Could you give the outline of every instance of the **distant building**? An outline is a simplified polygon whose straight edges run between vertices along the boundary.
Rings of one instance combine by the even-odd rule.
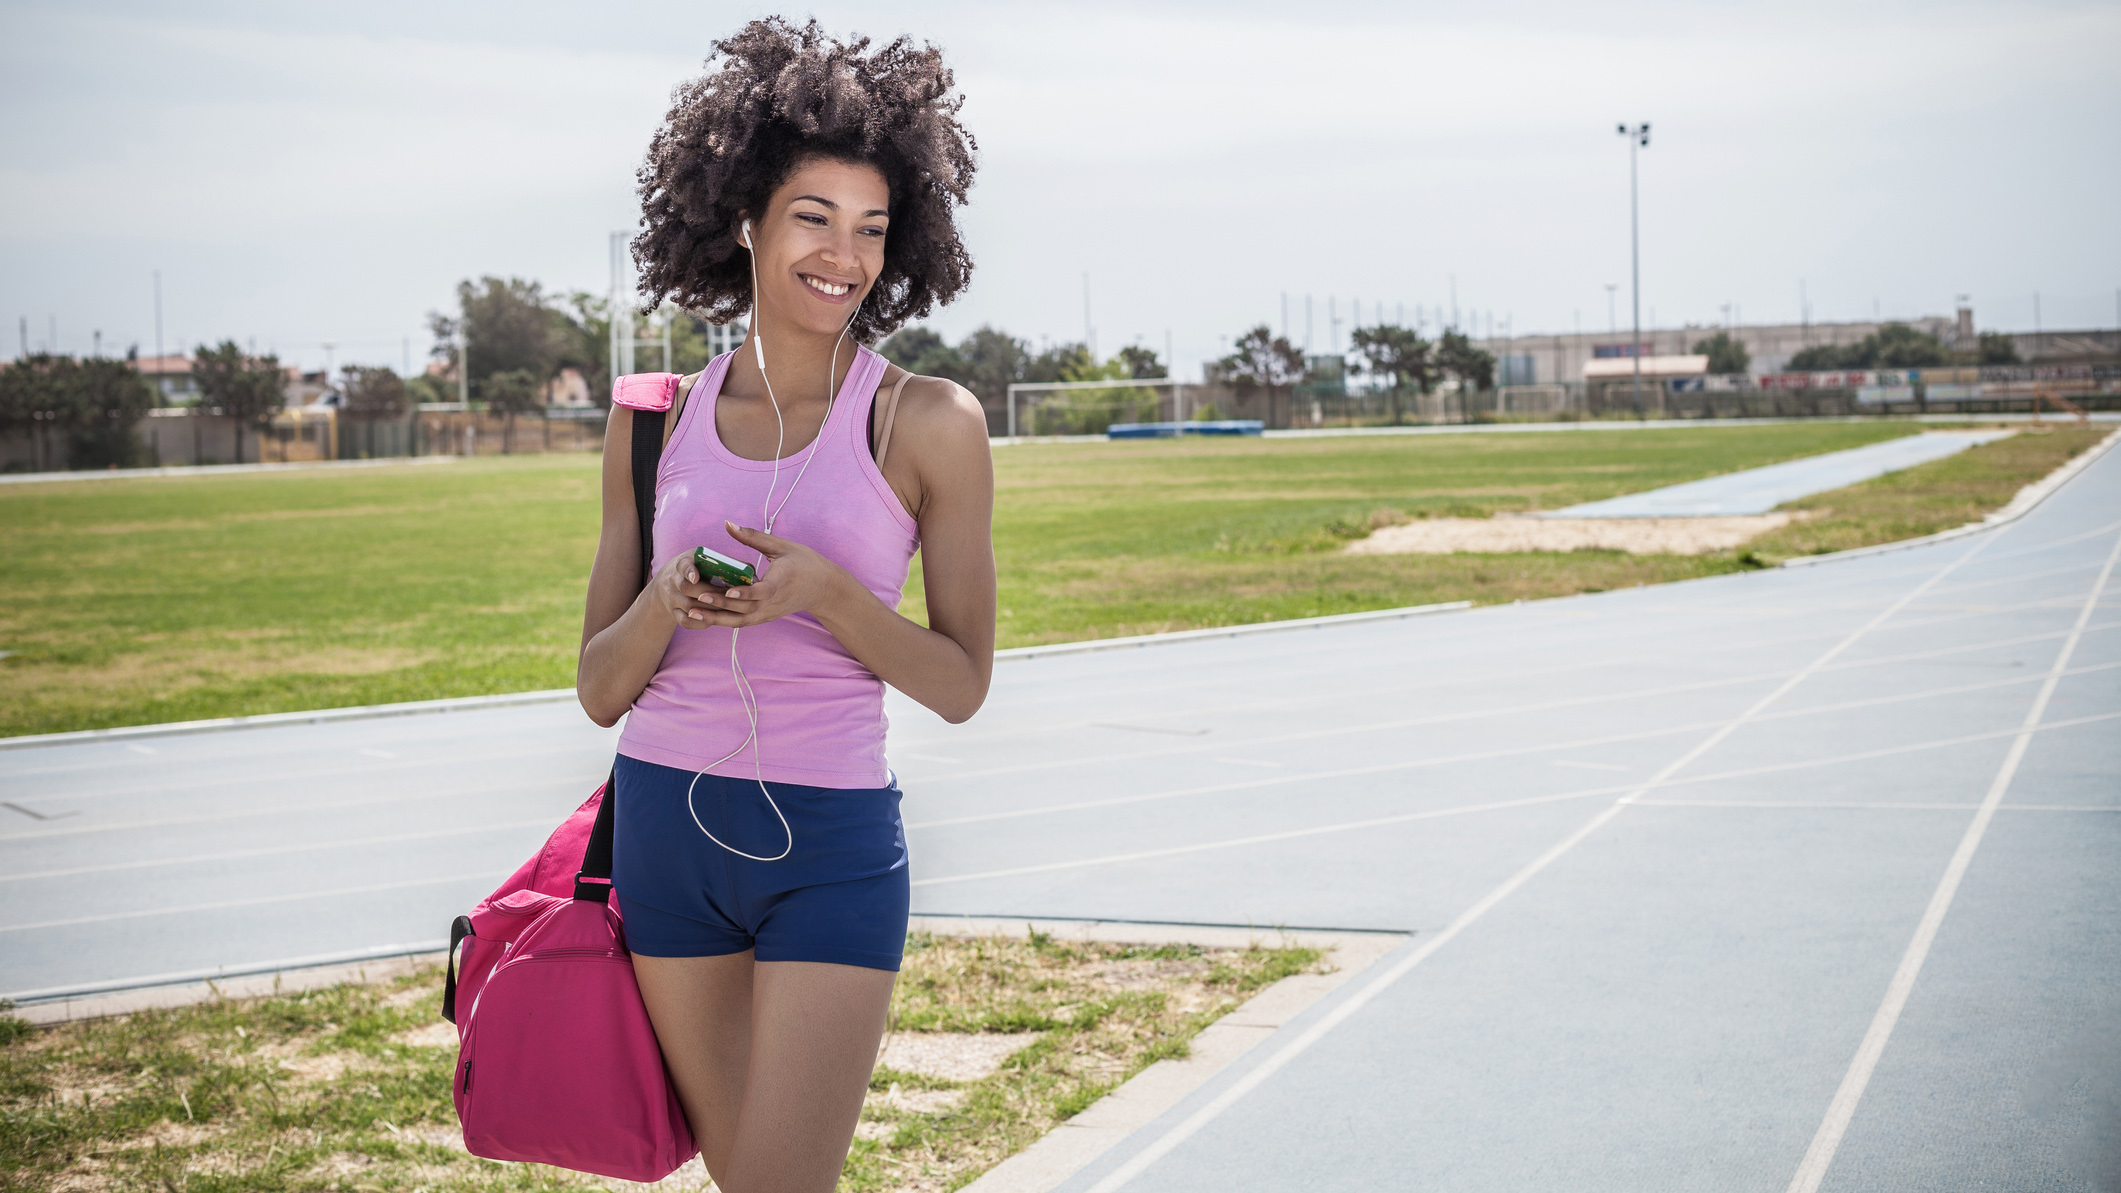
[[[186,406],[196,404],[201,397],[192,370],[193,358],[180,354],[139,357],[134,363],[137,370],[157,388],[163,406]],[[329,403],[319,402],[330,390],[322,372],[304,373],[294,366],[284,368],[284,406],[290,409]]]
[[[1628,361],[1638,354],[1645,358],[1692,356],[1695,344],[1726,330],[1751,356],[1747,372],[1755,375],[1785,372],[1789,360],[1808,346],[1855,344],[1890,322],[1902,323],[1937,337],[1948,350],[1971,353],[1978,350],[1979,342],[1972,309],[1960,309],[1953,317],[1935,316],[1861,322],[1722,326],[1687,324],[1677,328],[1644,328],[1639,341],[1631,344],[1628,331],[1496,336],[1475,342],[1498,358],[1498,381],[1503,384],[1573,383],[1588,380],[1593,362]],[[2100,330],[2010,334],[2021,360],[2029,364],[2121,364],[2121,332]]]
[[[545,405],[550,408],[563,409],[580,409],[594,407],[595,403],[588,382],[578,368],[567,367],[562,369],[546,383]]]

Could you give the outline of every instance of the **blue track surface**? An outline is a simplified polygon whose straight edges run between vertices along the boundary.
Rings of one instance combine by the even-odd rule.
[[[1542,513],[1537,516],[1559,518],[1622,518],[1728,516],[1766,513],[1785,503],[1941,458],[2009,434],[2003,430],[1930,432],[1667,487]]]
[[[1407,930],[1415,935],[1064,1187],[1140,1193],[1249,1189],[1789,1190],[1897,984],[1912,975],[1825,1167],[1823,1190],[2094,1189],[2120,1175],[2121,1036],[2121,452],[2113,452],[2009,527],[1888,555],[1443,616],[1004,663],[987,711],[955,728],[894,697],[892,759],[905,785],[917,911]],[[0,865],[0,988],[22,992],[434,941],[602,777],[615,735],[559,704],[1,752]]]

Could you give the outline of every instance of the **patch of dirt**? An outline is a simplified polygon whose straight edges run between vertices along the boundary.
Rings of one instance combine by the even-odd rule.
[[[280,1059],[278,1066],[306,1083],[317,1083],[333,1081],[345,1073],[351,1060],[357,1059],[350,1054],[333,1053],[324,1055]]]
[[[1803,515],[1775,511],[1766,515],[1675,518],[1543,518],[1501,515],[1484,519],[1454,518],[1427,519],[1379,529],[1343,549],[1349,554],[1427,554],[1560,552],[1580,550],[1615,550],[1638,555],[1698,555],[1737,547],[1755,537],[1790,524]]]
[[[459,1043],[457,1029],[453,1024],[443,1021],[397,1035],[392,1039],[397,1043],[422,1047],[455,1048]]]
[[[994,1072],[1007,1057],[1038,1039],[1039,1033],[990,1034],[928,1033],[895,1032],[887,1037],[881,1049],[878,1064],[886,1067],[951,1081],[976,1081]]]
[[[964,1090],[904,1090],[895,1084],[885,1092],[869,1094],[865,1099],[865,1112],[876,1109],[922,1114],[935,1113],[955,1107],[964,1099]]]

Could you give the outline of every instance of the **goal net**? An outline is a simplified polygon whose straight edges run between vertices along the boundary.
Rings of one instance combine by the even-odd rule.
[[[1101,435],[1114,423],[1180,421],[1187,417],[1187,391],[1200,386],[1182,384],[1168,377],[1075,382],[1019,383],[1009,385],[1007,433],[1011,437]]]

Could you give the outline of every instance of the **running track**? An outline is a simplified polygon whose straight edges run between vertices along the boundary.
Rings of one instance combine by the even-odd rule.
[[[1468,613],[1004,663],[986,712],[958,728],[896,703],[893,760],[903,777],[919,911],[1406,930],[1413,938],[1067,1185],[1067,1190],[1716,1190],[2092,1189],[2121,1179],[2121,452],[2112,452],[2024,519],[1998,531],[1870,558]],[[400,947],[431,940],[588,792],[613,740],[564,703],[501,710],[0,751],[0,857],[0,988],[24,992]]]

